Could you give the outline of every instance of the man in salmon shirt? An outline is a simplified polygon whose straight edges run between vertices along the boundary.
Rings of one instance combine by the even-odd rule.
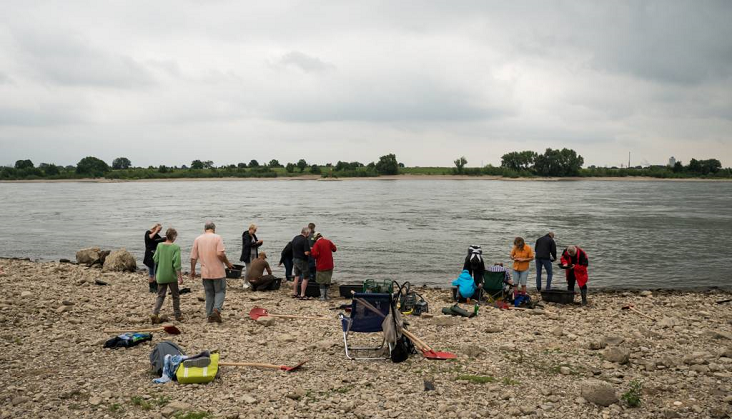
[[[514,261],[513,268],[513,278],[515,285],[520,286],[521,284],[521,289],[520,294],[526,295],[526,289],[530,263],[534,258],[534,254],[532,248],[526,244],[522,237],[516,237],[514,241],[514,246],[510,254],[511,259]]]
[[[208,322],[222,323],[221,312],[223,307],[226,291],[226,275],[224,265],[232,270],[232,264],[228,261],[221,236],[215,234],[215,224],[209,220],[205,225],[205,232],[194,240],[191,255],[191,271],[190,276],[193,281],[195,277],[197,260],[201,263],[201,276],[205,294],[205,305]]]
[[[328,299],[327,293],[331,282],[334,265],[332,252],[336,252],[337,250],[336,246],[329,240],[321,236],[321,233],[316,232],[314,235],[315,239],[315,243],[311,249],[311,254],[316,262],[316,281],[319,285],[320,296],[319,301],[327,301]]]

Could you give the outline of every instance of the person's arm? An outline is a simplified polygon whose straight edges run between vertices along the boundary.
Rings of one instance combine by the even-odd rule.
[[[190,276],[191,280],[194,280],[196,275],[196,269],[197,259],[196,259],[192,257],[190,260],[191,264]]]
[[[159,253],[156,246],[156,249],[153,256],[153,260],[155,264],[159,263],[159,257],[160,259]]]
[[[333,242],[331,242],[331,250],[332,252],[336,252],[337,250],[337,248]]]
[[[551,239],[551,249],[550,251],[552,259],[553,263],[556,259],[557,261],[556,248],[556,244],[554,240],[555,239]]]
[[[181,256],[181,252],[180,247],[178,247],[174,250],[173,261],[173,265],[174,269],[176,272],[179,284],[183,284],[183,279],[181,271],[182,265]]]
[[[219,260],[227,266],[227,268],[232,269],[233,267],[233,265],[229,262],[225,253],[225,252],[221,251],[223,252],[217,252],[217,256]]]
[[[525,261],[530,261],[534,260],[535,256],[534,252],[533,252],[531,247],[530,246],[526,246],[529,248],[529,257],[525,259],[527,260]]]
[[[272,275],[272,271],[270,267],[269,262],[268,264],[267,261],[265,266],[267,273],[268,271],[268,275]]]
[[[319,250],[320,244],[319,246],[316,242],[311,249],[310,255],[314,258],[318,258],[320,253]],[[308,254],[307,252],[306,254]]]
[[[580,252],[579,263],[579,265],[588,267],[588,260],[587,255],[583,250],[581,254]]]

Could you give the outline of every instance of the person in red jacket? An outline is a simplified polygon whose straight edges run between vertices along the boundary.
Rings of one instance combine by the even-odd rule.
[[[586,252],[578,246],[570,245],[562,252],[560,267],[565,270],[569,291],[575,291],[575,286],[576,280],[581,292],[582,305],[587,305],[588,259]]]
[[[336,246],[329,240],[323,237],[319,232],[314,233],[315,243],[311,249],[311,256],[316,260],[316,283],[318,283],[320,288],[320,301],[328,301],[328,288],[331,282],[334,265],[332,253],[337,251]]]

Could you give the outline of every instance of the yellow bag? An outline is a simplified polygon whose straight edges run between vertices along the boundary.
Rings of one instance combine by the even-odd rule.
[[[207,383],[213,381],[217,375],[218,369],[219,353],[212,353],[210,356],[211,362],[207,367],[199,368],[194,367],[190,368],[184,368],[183,364],[180,365],[176,373],[177,381],[182,384],[203,383]]]

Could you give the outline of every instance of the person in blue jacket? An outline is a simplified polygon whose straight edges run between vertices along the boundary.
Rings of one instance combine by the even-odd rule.
[[[474,280],[468,270],[463,270],[459,277],[455,279],[451,284],[458,287],[458,294],[462,297],[468,300],[473,297],[475,293],[477,288]]]

